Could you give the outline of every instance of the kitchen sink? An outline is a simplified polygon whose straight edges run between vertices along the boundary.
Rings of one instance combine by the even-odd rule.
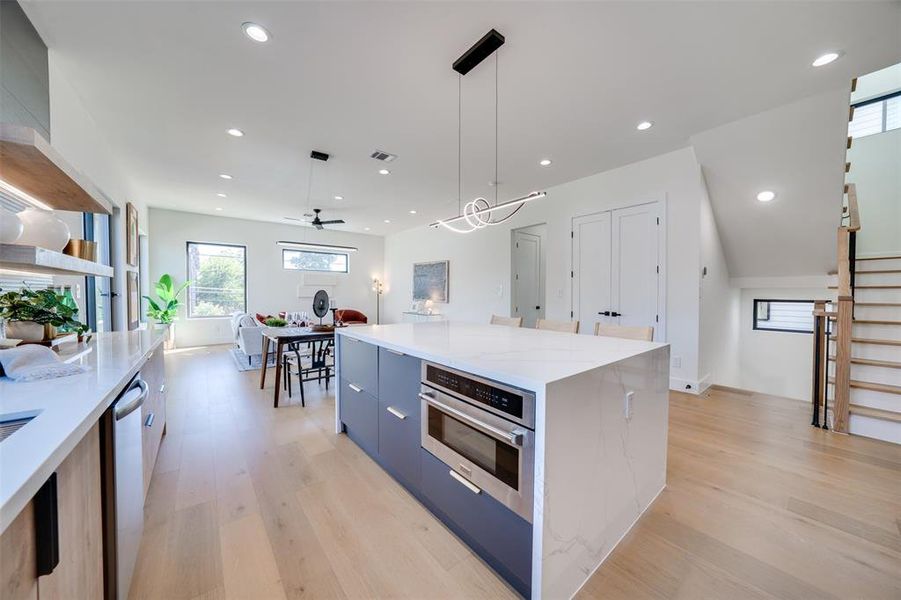
[[[17,413],[0,415],[0,442],[4,441],[20,429],[26,425],[37,416],[40,412],[30,412],[28,413]]]

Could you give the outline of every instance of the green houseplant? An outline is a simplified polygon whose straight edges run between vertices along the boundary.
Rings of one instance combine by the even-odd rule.
[[[287,325],[287,321],[283,319],[275,317],[270,318],[266,319],[265,324],[270,327],[284,327]]]
[[[168,326],[165,343],[165,349],[175,349],[175,322],[179,305],[179,295],[192,283],[188,280],[176,289],[170,274],[163,274],[155,286],[157,300],[147,296],[143,296],[148,302],[147,316],[154,320],[160,325]]]
[[[155,287],[156,294],[158,298],[155,300],[148,296],[142,296],[148,301],[149,307],[147,311],[147,316],[162,324],[171,324],[176,319],[179,302],[178,297],[184,289],[190,285],[190,281],[184,282],[181,286],[176,289],[173,284],[172,277],[168,274],[164,274],[160,278]]]
[[[77,320],[78,309],[66,302],[65,296],[51,289],[35,290],[26,289],[10,291],[0,294],[0,317],[7,321],[7,335],[12,338],[16,338],[31,342],[48,341],[56,337],[58,327],[82,336],[89,328]]]

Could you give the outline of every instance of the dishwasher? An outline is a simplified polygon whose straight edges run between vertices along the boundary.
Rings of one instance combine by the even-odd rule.
[[[104,600],[125,600],[128,596],[129,588],[143,531],[144,515],[144,496],[141,407],[147,397],[149,388],[138,372],[104,414],[101,429],[101,459],[103,490],[104,586]]]

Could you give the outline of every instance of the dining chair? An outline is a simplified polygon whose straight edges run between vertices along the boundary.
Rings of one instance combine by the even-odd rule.
[[[495,325],[500,325],[512,327],[521,327],[523,321],[522,317],[505,317],[492,314],[490,324]]]
[[[653,341],[654,329],[652,326],[643,327],[639,326],[604,325],[596,323],[594,332],[596,336],[614,337],[618,338],[648,341]]]
[[[579,321],[561,321],[542,319],[538,318],[536,322],[536,329],[543,330],[562,332],[577,334],[579,330]]]

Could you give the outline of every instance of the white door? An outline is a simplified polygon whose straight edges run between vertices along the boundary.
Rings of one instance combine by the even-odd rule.
[[[656,340],[663,340],[661,313],[659,239],[659,203],[652,203],[578,217],[573,220],[573,274],[573,315],[580,320],[580,333],[593,334],[596,323],[630,326],[654,326]]]
[[[595,324],[600,320],[606,323],[612,322],[601,316],[601,312],[610,312],[612,303],[611,286],[611,212],[607,211],[573,219],[572,243],[573,261],[573,318],[579,320],[581,333],[593,335]]]
[[[538,235],[514,230],[513,235],[512,262],[513,270],[513,292],[512,296],[513,304],[512,316],[523,316],[523,327],[534,327],[537,319],[543,316],[543,302],[541,298],[541,274],[540,269],[541,239]]]
[[[658,205],[653,203],[612,211],[613,232],[612,237],[612,296],[611,314],[616,313],[614,323],[626,326],[652,326],[658,329],[658,281],[659,277],[658,244]]]

